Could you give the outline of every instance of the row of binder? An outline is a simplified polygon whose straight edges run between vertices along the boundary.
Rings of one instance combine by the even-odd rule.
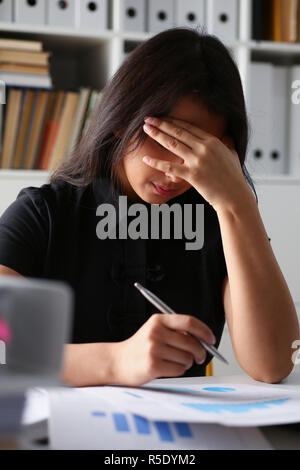
[[[262,62],[250,63],[248,106],[248,113],[251,129],[246,165],[251,175],[270,175],[287,174],[300,176],[300,135],[299,131],[300,113],[300,65],[286,66]]]
[[[121,31],[150,32],[157,33],[173,27],[189,27],[193,28],[205,25],[208,32],[216,35],[225,41],[235,41],[238,36],[238,0],[119,0],[118,27]],[[109,29],[110,21],[109,16],[112,9],[112,0],[99,0],[95,1],[81,0],[56,1],[52,0],[1,0],[0,5],[0,21],[13,22],[25,24],[47,25],[91,29],[100,31]]]
[[[120,20],[120,29],[126,31],[146,31],[156,33],[174,27],[185,27],[196,28],[200,26],[205,26],[208,33],[214,34],[224,41],[235,41],[238,37],[238,4],[237,0],[123,0],[121,3]]]
[[[92,1],[84,0],[70,0],[66,1],[44,0],[2,0],[0,3],[0,21],[36,25],[49,25],[57,27],[77,27],[83,29],[90,29],[102,31],[108,29],[108,0],[96,0]]]

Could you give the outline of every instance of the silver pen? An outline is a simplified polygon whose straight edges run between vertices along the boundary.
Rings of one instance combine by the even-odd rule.
[[[177,313],[162,301],[154,294],[150,291],[137,282],[135,282],[134,285],[144,296],[148,300],[156,307],[157,307],[160,312],[164,313],[175,314]],[[203,340],[199,338],[196,338],[205,349],[214,356],[226,364],[228,364],[228,362],[217,350],[214,346],[208,344]]]

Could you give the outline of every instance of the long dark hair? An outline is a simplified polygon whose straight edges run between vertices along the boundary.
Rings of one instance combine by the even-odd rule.
[[[109,176],[115,188],[119,187],[117,168],[131,141],[137,146],[143,143],[146,137],[142,127],[146,116],[166,116],[180,98],[193,92],[210,111],[225,117],[227,125],[226,134],[232,137],[241,165],[243,173],[257,200],[256,192],[250,176],[244,164],[249,136],[249,125],[239,70],[229,51],[217,37],[206,34],[205,29],[173,28],[159,33],[137,47],[123,63],[102,91],[103,95],[100,103],[93,113],[90,125],[86,133],[79,141],[69,156],[51,175],[50,183],[61,180],[80,187],[87,185],[98,176]]]

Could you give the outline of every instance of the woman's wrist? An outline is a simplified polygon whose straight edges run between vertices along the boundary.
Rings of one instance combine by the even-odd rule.
[[[61,374],[61,379],[63,382],[73,386],[90,386],[110,384],[114,383],[117,379],[116,374],[116,369],[115,365],[117,360],[117,347],[118,343],[86,343],[82,344],[69,344],[65,345],[62,367]]]

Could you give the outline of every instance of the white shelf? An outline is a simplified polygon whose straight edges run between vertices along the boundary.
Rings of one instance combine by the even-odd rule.
[[[240,46],[244,46],[253,51],[273,52],[277,54],[300,54],[300,43],[283,43],[268,41],[247,41],[249,42],[240,43]]]
[[[6,32],[14,36],[43,41],[44,50],[53,50],[53,56],[54,60],[52,65],[56,81],[54,85],[58,88],[68,79],[65,69],[75,71],[69,74],[75,81],[65,86],[75,87],[81,81],[94,88],[102,88],[116,71],[124,59],[125,55],[124,43],[128,41],[139,42],[147,41],[156,33],[123,31],[120,26],[120,11],[123,0],[112,0],[111,16],[108,29],[102,31],[81,29],[77,27],[62,27],[50,25],[33,25],[11,22],[0,22],[0,31],[4,36]],[[251,0],[240,0],[238,16],[240,40],[226,45],[233,53],[240,72],[246,98],[247,98],[249,67],[252,53],[272,54],[282,58],[300,56],[300,43],[283,43],[251,40],[252,8]],[[49,172],[41,172],[37,170],[0,170],[0,180],[9,179],[12,185],[14,180],[36,181],[49,177]],[[296,185],[300,184],[300,176],[284,175],[261,176],[251,175],[256,184],[265,184]],[[67,57],[63,55],[64,50],[68,52]],[[257,56],[259,61],[261,56]]]
[[[13,180],[22,178],[23,179],[33,180],[37,179],[38,180],[42,178],[46,178],[50,176],[50,172],[49,171],[37,170],[24,170],[20,169],[16,170],[4,169],[0,169],[0,180],[6,179],[5,180],[9,179]]]

